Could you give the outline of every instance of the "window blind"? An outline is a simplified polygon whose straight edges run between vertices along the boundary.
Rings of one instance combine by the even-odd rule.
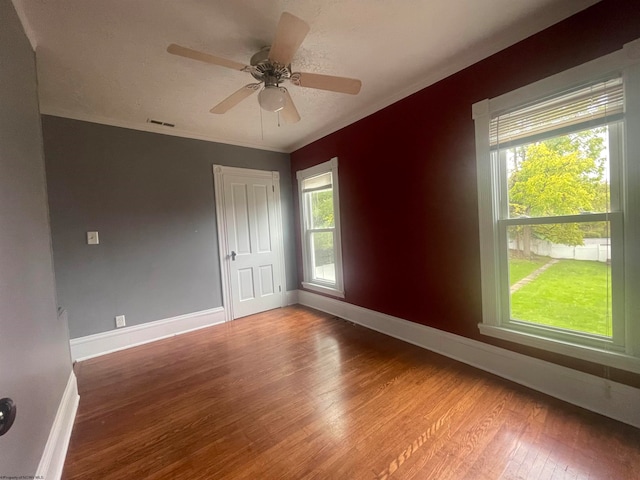
[[[490,125],[490,143],[492,147],[507,143],[511,145],[529,143],[534,141],[545,134],[553,132],[564,133],[578,130],[583,123],[585,128],[592,128],[621,118],[624,112],[624,94],[622,78],[617,77],[612,79],[584,86],[519,109],[504,113],[492,118]]]
[[[303,179],[302,186],[303,192],[308,192],[328,189],[332,187],[332,175],[331,171],[326,173],[309,178]]]

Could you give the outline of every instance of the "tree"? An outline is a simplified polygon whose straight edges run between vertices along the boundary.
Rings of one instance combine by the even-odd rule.
[[[313,225],[316,227],[332,227],[334,224],[333,189],[328,189],[312,193],[312,209]]]
[[[313,228],[330,228],[334,227],[333,189],[311,192],[311,212]],[[319,232],[314,234],[313,239],[313,249],[317,265],[329,264],[334,262],[333,253],[334,249],[333,240],[333,233],[327,232]]]
[[[570,134],[515,148],[509,154],[511,158],[511,170],[508,181],[510,217],[532,217],[569,215],[595,211],[606,211],[608,200],[608,188],[605,178],[605,159],[601,157],[604,149],[603,128]],[[515,237],[519,249],[525,257],[530,257],[530,243],[532,237],[542,238],[553,242],[568,245],[582,245],[586,229],[580,224],[553,224],[530,226],[520,226],[511,231]]]

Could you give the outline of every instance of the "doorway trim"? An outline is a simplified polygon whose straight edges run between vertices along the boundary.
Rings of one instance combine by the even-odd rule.
[[[213,168],[217,229],[220,267],[222,286],[223,306],[225,314],[225,321],[230,321],[234,319],[233,304],[231,300],[231,276],[229,258],[229,249],[227,236],[226,213],[224,195],[224,175],[236,175],[272,179],[274,188],[274,200],[277,243],[276,248],[277,260],[279,264],[280,278],[277,279],[281,288],[276,294],[280,295],[280,307],[286,306],[286,277],[284,257],[284,241],[280,191],[279,172],[225,166],[213,164]]]

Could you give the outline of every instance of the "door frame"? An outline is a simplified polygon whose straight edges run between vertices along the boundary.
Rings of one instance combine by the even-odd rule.
[[[274,293],[281,296],[280,303],[281,307],[286,306],[286,277],[284,257],[284,241],[280,191],[279,172],[225,166],[213,164],[215,201],[220,266],[222,285],[223,306],[225,315],[225,321],[230,321],[234,319],[233,304],[231,300],[231,275],[229,257],[228,235],[224,194],[224,175],[236,175],[249,177],[268,178],[273,181],[276,231],[276,256],[279,264],[280,278],[276,279],[281,287],[279,292]]]

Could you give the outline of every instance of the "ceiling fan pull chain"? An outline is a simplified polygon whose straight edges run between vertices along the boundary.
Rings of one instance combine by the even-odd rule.
[[[259,107],[260,114],[261,132],[261,136],[263,142],[264,140],[264,135],[263,122],[263,118],[262,109],[263,108]]]

